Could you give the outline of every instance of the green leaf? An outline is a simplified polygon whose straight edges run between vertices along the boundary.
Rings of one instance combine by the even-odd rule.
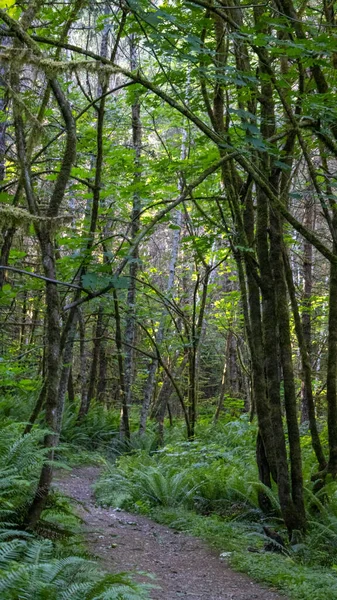
[[[99,273],[90,272],[82,276],[82,285],[84,289],[91,291],[97,291],[102,289],[110,285],[116,289],[127,289],[129,286],[129,278],[120,276],[109,276]]]

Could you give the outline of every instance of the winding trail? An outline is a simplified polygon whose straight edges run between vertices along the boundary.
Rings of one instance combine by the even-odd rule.
[[[90,552],[100,560],[100,564],[109,572],[129,571],[141,571],[154,574],[157,588],[151,591],[151,600],[174,600],[181,598],[188,600],[286,600],[284,596],[266,589],[251,581],[249,577],[234,572],[220,560],[218,554],[197,538],[171,530],[144,517],[117,510],[103,508],[96,506],[91,487],[99,475],[99,469],[95,467],[75,468],[70,474],[59,474],[54,484],[67,495],[80,502],[77,511],[84,520],[85,535]],[[141,575],[135,578],[142,581]]]

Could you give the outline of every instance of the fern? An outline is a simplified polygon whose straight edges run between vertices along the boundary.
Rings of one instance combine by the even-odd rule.
[[[46,432],[37,429],[23,438],[21,431],[22,427],[11,424],[0,432],[0,499],[2,507],[0,513],[0,600],[95,600],[101,598],[128,599],[136,600],[147,597],[146,587],[135,583],[125,574],[111,576],[101,572],[95,563],[81,556],[71,554],[64,542],[65,537],[68,544],[76,541],[74,535],[81,520],[74,515],[68,499],[57,492],[51,492],[35,534],[59,541],[57,546],[51,539],[37,539],[31,534],[21,531],[19,527],[36,486],[38,476],[45,454],[39,443]]]
[[[50,540],[36,540],[30,541],[16,540],[12,542],[0,544],[0,592],[2,600],[43,600],[47,598],[54,600],[76,600],[94,600],[102,598],[146,598],[146,586],[136,584],[131,581],[126,574],[105,575],[98,570],[94,562],[78,556],[70,556],[60,559],[54,558],[54,546]]]

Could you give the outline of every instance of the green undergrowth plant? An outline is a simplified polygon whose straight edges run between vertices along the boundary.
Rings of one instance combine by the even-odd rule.
[[[148,598],[148,586],[135,583],[129,574],[110,575],[100,570],[95,562],[88,559],[80,532],[81,519],[76,516],[73,506],[68,498],[55,489],[49,494],[46,505],[34,532],[25,532],[24,525],[26,512],[34,495],[42,464],[46,457],[41,443],[46,432],[36,427],[28,435],[22,435],[24,425],[11,423],[0,430],[0,600],[84,600],[139,600]]]
[[[16,525],[22,523],[28,504],[31,499],[35,489],[36,483],[44,458],[44,451],[40,443],[45,435],[45,431],[37,429],[32,431],[29,435],[22,436],[22,426],[13,423],[1,429],[0,436],[0,503],[3,517],[6,516],[6,522],[12,522]]]
[[[262,555],[250,553],[246,553],[234,552],[230,559],[230,563],[236,570],[244,572],[268,585],[276,587],[295,600],[335,600],[337,597],[337,574],[335,570],[325,568],[318,566],[308,566],[298,563],[293,556],[284,557],[278,554],[266,553]]]
[[[22,422],[28,420],[39,394],[39,383],[32,380],[22,380],[29,383],[33,387],[29,390],[21,389],[19,388],[20,380],[13,389],[12,393],[8,392],[0,395],[0,415],[2,426],[4,426],[14,422]],[[0,370],[0,380],[1,378],[1,368]]]
[[[78,421],[78,405],[67,405],[64,412],[61,436],[61,442],[69,443],[74,447],[78,447],[90,450],[107,450],[111,443],[119,435],[119,416],[118,411],[108,410],[101,404],[93,402],[87,415],[82,420]]]
[[[204,514],[216,513],[234,517],[253,519],[260,515],[257,490],[257,474],[253,458],[253,442],[256,430],[245,417],[236,422],[228,422],[215,430],[208,426],[197,440],[188,442],[181,440],[169,443],[163,448],[157,450],[135,449],[127,454],[121,456],[109,467],[96,487],[96,492],[100,501],[106,504],[119,504],[123,507],[134,509],[141,505],[143,510],[157,505],[168,506],[181,505]],[[238,440],[246,441],[245,447],[238,444]]]
[[[56,556],[53,543],[49,540],[24,540],[17,539],[0,544],[0,595],[3,600],[64,600],[139,600],[148,598],[148,586],[133,583],[127,574],[107,574],[99,570],[94,562],[79,556],[72,555],[60,558]]]
[[[257,579],[286,592],[289,597],[301,600],[336,600],[337,590],[337,482],[328,480],[319,493],[313,493],[312,475],[315,470],[315,462],[307,430],[302,434],[308,527],[305,537],[295,531],[290,541],[281,519],[277,491],[266,487],[258,481],[255,453],[256,428],[245,415],[234,421],[226,418],[213,427],[206,419],[199,423],[195,440],[187,443],[182,437],[180,431],[171,431],[164,448],[146,450],[145,441],[142,449],[135,449],[119,457],[107,466],[96,486],[96,494],[100,503],[147,514],[159,522],[174,528],[203,538],[216,548],[234,568],[247,572]],[[270,500],[271,509],[268,515],[259,509],[258,493],[263,492]]]

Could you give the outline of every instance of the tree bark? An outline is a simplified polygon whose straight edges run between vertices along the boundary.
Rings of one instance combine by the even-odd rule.
[[[302,321],[302,326],[304,341],[307,350],[308,358],[311,364],[311,307],[312,285],[313,257],[313,247],[307,240],[303,240],[303,298]],[[307,382],[305,378],[302,384],[301,397],[301,424],[310,420],[310,410],[309,406],[311,402],[312,390],[308,389]],[[307,194],[305,200],[305,206],[304,223],[309,229],[313,229],[314,221],[314,208],[313,199],[311,194]]]
[[[291,302],[296,334],[301,356],[304,383],[305,387],[306,410],[308,415],[310,433],[311,433],[312,446],[317,459],[320,471],[324,470],[327,464],[320,439],[316,421],[315,406],[312,387],[312,370],[309,352],[303,329],[303,322],[300,315],[296,297],[294,282],[287,252],[285,247],[283,257],[289,295]],[[303,416],[303,400],[302,402],[302,418]]]
[[[337,308],[337,265],[330,263],[329,301],[328,332],[328,349],[327,372],[327,390],[326,394],[328,409],[328,433],[329,449],[328,472],[335,477],[337,474],[337,380]],[[337,215],[334,211],[334,221],[337,232]],[[337,252],[337,247],[334,243],[334,252]]]
[[[282,222],[280,216],[272,213],[271,218],[271,250],[277,302],[277,313],[279,329],[280,350],[284,387],[284,397],[289,445],[291,480],[291,491],[294,508],[289,505],[287,508],[288,520],[286,524],[290,532],[295,528],[305,532],[306,526],[306,518],[303,491],[303,482],[300,437],[299,433],[296,394],[293,368],[289,313],[287,291],[283,260],[283,239]]]
[[[61,431],[62,424],[62,420],[64,409],[66,394],[68,388],[73,356],[73,349],[76,332],[77,322],[78,317],[77,312],[72,320],[70,328],[62,355],[62,360],[63,364],[62,366],[59,387],[59,392],[57,412],[57,416],[59,424],[59,431]]]
[[[136,279],[139,267],[139,255],[138,246],[130,254],[129,276],[130,280],[127,297],[127,313],[125,329],[125,341],[126,345],[124,365],[124,374],[126,398],[126,402],[129,407],[133,403],[133,385],[135,369],[135,356],[134,352],[136,329],[135,312],[136,314]],[[140,116],[140,103],[138,97],[132,106],[132,144],[134,151],[134,185],[140,184],[141,178],[141,167],[140,163],[142,136],[142,128]],[[133,201],[131,219],[131,240],[135,239],[139,230],[141,201],[139,192],[135,191],[133,195]],[[130,38],[130,66],[132,71],[138,67],[138,50],[135,36],[132,34]],[[122,418],[120,426],[120,430],[122,438],[126,434],[124,430],[124,421]]]
[[[119,376],[119,392],[121,411],[121,421],[122,425],[121,430],[121,438],[129,441],[131,436],[129,418],[129,410],[125,385],[124,368],[123,352],[121,323],[117,291],[113,289],[116,331],[115,335],[117,352]]]

